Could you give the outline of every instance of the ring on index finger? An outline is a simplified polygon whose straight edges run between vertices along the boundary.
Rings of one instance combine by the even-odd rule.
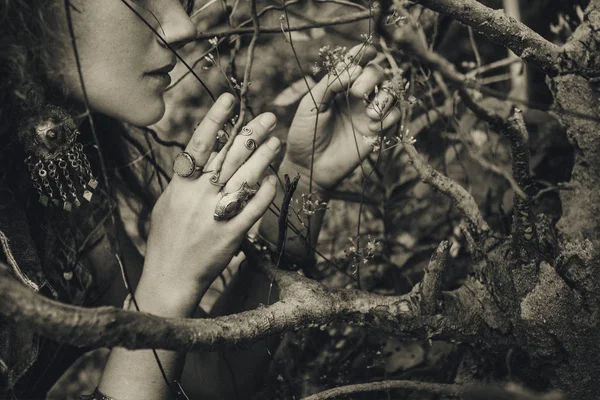
[[[183,178],[187,178],[191,176],[198,171],[202,171],[203,167],[196,165],[195,158],[189,153],[184,151],[177,154],[173,162],[173,171],[179,176]]]

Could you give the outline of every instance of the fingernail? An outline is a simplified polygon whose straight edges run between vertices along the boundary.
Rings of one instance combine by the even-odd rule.
[[[281,144],[280,140],[276,137],[271,137],[267,142],[267,147],[272,150],[275,151],[279,150]]]
[[[270,113],[266,113],[261,115],[259,119],[259,123],[264,127],[267,128],[271,128],[276,122],[276,118],[274,114]]]
[[[219,105],[223,107],[228,109],[229,108],[234,104],[234,96],[228,93],[224,93],[219,97],[218,101]]]

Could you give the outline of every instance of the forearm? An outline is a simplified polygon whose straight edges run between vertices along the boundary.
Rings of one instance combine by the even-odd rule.
[[[296,175],[300,173],[300,179],[291,201],[288,216],[288,226],[286,231],[285,252],[294,259],[308,261],[312,261],[318,238],[325,214],[327,198],[325,191],[316,184],[310,185],[310,171],[284,160],[279,168],[278,175],[283,183],[285,173],[293,180]],[[276,246],[280,234],[279,229],[279,212],[276,214],[268,210],[261,221],[258,231],[261,237]],[[276,197],[274,204],[281,210],[283,199],[285,194],[282,186],[278,184]],[[313,209],[314,213],[309,210]],[[312,203],[308,203],[309,199]]]
[[[172,391],[165,381],[154,355],[151,350],[140,350],[132,351],[121,348],[113,348],[106,366],[98,389],[106,395],[117,400],[131,400],[135,399],[160,400],[173,398]],[[189,297],[176,290],[170,290],[160,286],[160,282],[155,278],[145,278],[143,274],[135,293],[136,300],[141,312],[145,312],[169,318],[187,318],[191,317],[197,305],[200,294],[195,293]],[[168,381],[172,385],[173,381],[179,379],[185,358],[185,352],[158,350],[156,352]],[[128,309],[136,310],[132,301]]]

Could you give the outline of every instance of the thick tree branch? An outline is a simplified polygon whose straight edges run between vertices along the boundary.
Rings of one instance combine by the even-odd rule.
[[[83,308],[56,302],[32,291],[14,279],[6,266],[0,263],[0,315],[49,338],[79,346],[98,347],[122,346],[131,349],[152,348],[178,350],[210,350],[215,348],[244,346],[268,336],[341,320],[356,323],[401,337],[450,339],[468,342],[492,342],[496,345],[504,340],[494,332],[504,324],[502,315],[495,310],[486,288],[476,280],[470,279],[459,289],[442,295],[443,310],[437,315],[424,315],[414,293],[398,296],[385,296],[354,290],[330,288],[292,272],[277,270],[266,254],[248,254],[273,277],[279,286],[281,300],[269,306],[237,314],[210,319],[167,319],[139,312],[121,310],[113,307]],[[478,305],[489,303],[485,310]]]
[[[41,334],[61,342],[65,342],[80,346],[105,347],[121,346],[132,349],[143,348],[156,348],[178,350],[207,350],[222,346],[229,347],[247,344],[267,336],[304,328],[312,324],[322,324],[337,319],[347,319],[362,323],[370,313],[373,317],[368,320],[376,326],[385,326],[389,329],[396,329],[404,324],[401,320],[406,320],[410,330],[418,328],[411,324],[415,313],[409,298],[387,297],[353,291],[342,290],[329,292],[321,285],[303,278],[296,274],[277,271],[278,275],[286,278],[279,280],[290,284],[281,294],[288,297],[270,306],[238,314],[211,319],[167,319],[143,313],[123,310],[112,307],[82,308],[64,304],[46,298],[19,283],[4,269],[0,275],[0,314]],[[290,275],[295,275],[295,283]]]
[[[320,400],[331,399],[358,393],[365,393],[398,389],[410,390],[418,392],[424,392],[447,396],[456,397],[465,392],[465,387],[457,384],[444,384],[425,382],[410,381],[404,380],[388,380],[390,381],[375,382],[351,385],[334,388],[303,398],[302,400]]]
[[[501,10],[493,10],[474,0],[414,0],[419,4],[445,15],[449,16],[466,25],[470,26],[478,32],[513,51],[518,56],[525,61],[534,65],[548,73],[553,74],[560,69],[562,58],[562,52],[560,47],[551,43],[522,23],[508,16]]]

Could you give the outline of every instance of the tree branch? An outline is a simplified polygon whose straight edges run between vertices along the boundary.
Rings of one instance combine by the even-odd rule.
[[[324,400],[359,393],[366,393],[396,389],[413,390],[411,391],[424,392],[447,396],[456,397],[465,392],[465,388],[461,385],[455,384],[444,384],[425,382],[410,381],[404,380],[388,380],[390,381],[374,382],[350,385],[334,388],[303,398],[302,400]]]
[[[414,0],[419,4],[445,15],[452,17],[462,23],[471,27],[491,40],[504,46],[511,50],[522,59],[550,74],[556,73],[560,68],[562,58],[562,52],[560,47],[551,43],[522,23],[508,16],[501,10],[496,10],[489,8],[474,0]]]
[[[434,252],[426,269],[424,276],[417,292],[420,294],[420,299],[421,311],[426,315],[433,315],[438,308],[438,304],[441,298],[441,290],[440,292],[443,271],[447,264],[450,247],[450,241],[442,241]]]
[[[470,109],[480,118],[485,121],[509,139],[511,143],[512,171],[515,180],[526,196],[515,195],[514,202],[514,216],[512,228],[513,242],[517,257],[522,264],[538,263],[539,258],[539,250],[538,239],[534,217],[532,199],[535,194],[535,189],[530,176],[530,155],[528,139],[528,134],[521,111],[515,107],[512,108],[509,118],[505,119],[494,111],[485,108],[476,103],[465,88],[460,88],[459,92],[465,105]]]
[[[326,21],[317,21],[289,28],[284,26],[268,27],[260,28],[259,33],[262,34],[270,34],[295,31],[301,31],[319,27],[324,27],[340,25],[358,21],[371,18],[373,14],[369,11],[363,11],[329,19]],[[220,38],[235,35],[241,35],[252,34],[255,30],[252,28],[237,27],[239,28],[209,32],[199,33],[195,40],[203,40],[210,39],[215,37]]]
[[[467,220],[469,224],[469,229],[479,237],[490,231],[489,226],[482,216],[477,204],[472,196],[461,186],[456,182],[440,173],[433,168],[422,159],[412,144],[408,143],[404,143],[404,148],[409,156],[415,169],[423,181],[431,185],[451,199],[462,214]]]
[[[5,265],[0,263],[0,315],[40,334],[58,341],[78,346],[97,347],[111,347],[118,346],[134,349],[150,348],[187,351],[210,350],[217,348],[243,346],[272,335],[337,321],[352,322],[400,337],[450,339],[471,342],[501,343],[504,339],[496,334],[497,327],[503,326],[503,317],[490,304],[485,310],[478,305],[492,301],[485,287],[476,280],[467,280],[461,288],[442,295],[443,312],[439,315],[424,315],[413,293],[400,296],[384,296],[350,289],[332,289],[293,272],[277,270],[266,254],[248,251],[250,260],[254,261],[276,281],[280,291],[280,300],[272,305],[241,313],[210,319],[168,319],[140,312],[122,310],[112,307],[84,308],[68,305],[52,300],[32,291],[14,279]]]

